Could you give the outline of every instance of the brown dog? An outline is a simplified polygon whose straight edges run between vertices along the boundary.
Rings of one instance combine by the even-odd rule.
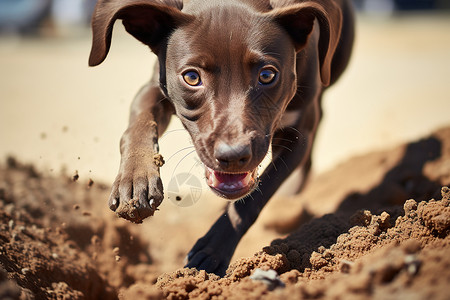
[[[310,155],[321,113],[321,97],[325,88],[336,81],[347,65],[353,44],[354,22],[350,3],[346,0],[232,0],[186,1],[184,8],[181,0],[99,0],[93,16],[93,43],[89,62],[91,66],[99,65],[105,58],[110,48],[113,23],[121,18],[127,31],[150,48],[158,56],[159,70],[149,84],[139,92],[132,105],[129,126],[121,140],[121,161],[119,173],[113,185],[108,207],[122,217],[137,223],[152,215],[163,199],[163,188],[159,175],[158,138],[166,129],[172,114],[176,114],[192,137],[197,153],[204,165],[208,185],[218,194],[229,199],[239,199],[249,195],[246,200],[231,203],[205,236],[198,241],[188,255],[188,266],[223,275],[239,241],[256,219],[261,210],[285,179],[298,167],[306,178],[311,164]],[[256,173],[257,167],[271,147],[272,162],[258,179]]]

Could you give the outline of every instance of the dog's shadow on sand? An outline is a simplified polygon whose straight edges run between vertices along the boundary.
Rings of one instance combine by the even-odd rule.
[[[418,201],[439,197],[441,187],[440,183],[432,180],[424,174],[424,165],[441,157],[442,153],[442,141],[435,137],[430,137],[407,145],[402,159],[392,168],[386,172],[382,181],[366,193],[351,193],[343,199],[335,212],[309,221],[303,224],[285,238],[274,240],[269,248],[270,254],[283,253],[289,257],[289,252],[294,249],[299,255],[299,260],[293,267],[300,270],[310,266],[309,259],[312,252],[317,250],[320,246],[327,248],[336,242],[338,236],[347,232],[354,225],[350,220],[352,215],[361,210],[369,210],[374,214],[379,214],[383,211],[389,212],[392,221],[403,214],[403,205],[406,200],[411,199]]]
[[[424,174],[423,169],[426,163],[433,161],[441,157],[442,143],[437,137],[430,137],[419,141],[411,143],[407,145],[403,157],[398,164],[388,171],[379,185],[373,188],[368,192],[364,194],[358,193],[353,193],[344,198],[336,211],[338,213],[351,214],[358,210],[365,209],[377,213],[381,210],[395,206],[402,205],[407,199],[414,199],[417,201],[427,200],[439,196],[439,192],[441,187],[438,182],[433,181]]]

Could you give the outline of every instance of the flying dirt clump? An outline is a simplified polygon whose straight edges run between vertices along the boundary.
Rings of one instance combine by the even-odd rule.
[[[163,166],[165,162],[162,155],[158,153],[156,155],[155,153],[153,157],[154,163],[159,168]]]

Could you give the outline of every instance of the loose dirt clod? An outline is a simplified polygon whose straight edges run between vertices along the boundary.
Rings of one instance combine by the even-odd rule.
[[[94,182],[90,177],[88,181],[87,187],[90,188],[94,185]]]
[[[158,153],[155,153],[153,157],[154,163],[157,167],[161,167],[163,166],[165,162],[162,155]]]
[[[75,182],[79,179],[79,176],[78,171],[75,171],[75,173],[72,177],[72,181]]]

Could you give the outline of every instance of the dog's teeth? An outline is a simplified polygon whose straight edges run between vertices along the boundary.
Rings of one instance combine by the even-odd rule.
[[[233,191],[242,189],[247,187],[253,184],[255,180],[253,177],[254,173],[250,172],[246,172],[243,179],[242,173],[236,173],[236,180],[233,180],[233,175],[228,176],[219,172],[213,170],[207,167],[206,178],[207,184],[211,187],[215,189],[227,191]]]

